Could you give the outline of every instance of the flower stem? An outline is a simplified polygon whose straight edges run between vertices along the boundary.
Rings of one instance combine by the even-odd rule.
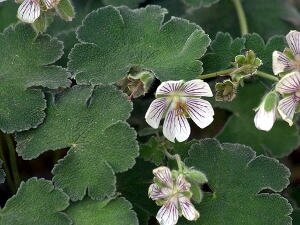
[[[235,7],[239,21],[240,25],[241,34],[244,35],[248,33],[248,26],[246,17],[245,12],[242,5],[241,0],[232,0],[233,3]]]
[[[270,74],[264,73],[266,72],[258,71],[257,70],[256,75],[263,78],[268,79],[272,81],[278,82],[280,80],[278,78]]]
[[[13,179],[14,181],[15,187],[18,187],[20,183],[20,177],[17,162],[17,158],[16,154],[13,140],[11,135],[7,134],[4,134],[4,135],[8,149],[10,163],[12,174]]]
[[[16,187],[13,180],[11,173],[7,164],[7,162],[5,156],[5,152],[4,147],[5,145],[4,134],[0,133],[0,157],[3,162],[3,167],[5,172],[6,178],[7,183],[10,190],[14,193],[15,193],[16,189]]]
[[[176,160],[179,171],[182,171],[182,162],[180,156],[177,154],[173,155],[169,153],[166,149],[164,149],[164,153],[167,157],[168,158],[172,160]]]
[[[220,76],[231,75],[229,74],[235,70],[234,68],[230,68],[232,69],[228,69],[224,70],[211,73],[202,75],[199,76],[199,78],[203,80],[206,79],[212,78]]]

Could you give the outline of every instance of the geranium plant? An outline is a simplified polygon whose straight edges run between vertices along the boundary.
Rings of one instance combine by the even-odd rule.
[[[300,210],[299,161],[300,63],[300,6],[297,1],[268,0],[87,0],[0,0],[0,225],[174,225],[178,224],[211,225],[281,225],[300,224]]]

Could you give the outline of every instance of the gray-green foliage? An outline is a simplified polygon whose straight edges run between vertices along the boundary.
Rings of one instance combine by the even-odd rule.
[[[101,86],[93,88],[82,86],[77,86],[65,92],[54,100],[50,96],[48,100],[47,117],[42,125],[35,129],[17,135],[17,152],[25,159],[31,159],[36,157],[47,150],[55,150],[65,148],[70,148],[66,157],[59,161],[53,170],[55,184],[60,187],[70,196],[72,200],[78,200],[83,198],[87,192],[92,199],[102,199],[115,193],[115,184],[116,182],[115,173],[125,171],[133,166],[135,162],[134,158],[138,155],[138,148],[136,140],[136,133],[125,121],[129,116],[133,107],[123,94],[112,86]]]
[[[225,69],[227,69],[232,66],[233,61],[234,63],[235,56],[240,54],[242,49],[244,49],[244,45],[245,41],[244,38],[239,38],[233,39],[230,35],[229,33],[226,33],[218,32],[210,47],[211,49],[212,50],[203,57],[204,69],[206,73],[213,72]]]
[[[71,82],[67,79],[69,75],[66,70],[58,66],[50,65],[59,59],[63,53],[63,43],[46,35],[36,36],[34,30],[28,25],[19,24],[19,25],[7,27],[0,37],[0,78],[1,82],[0,89],[0,129],[5,132],[21,131],[36,127],[43,121],[45,114],[46,102],[41,88],[54,89],[61,87],[68,87]]]
[[[214,139],[205,139],[200,142],[193,144],[189,152],[189,156],[185,161],[188,166],[192,166],[204,172],[207,176],[212,193],[205,193],[205,196],[201,204],[196,206],[201,215],[199,220],[191,223],[184,220],[179,224],[224,225],[289,225],[293,222],[290,216],[292,209],[288,201],[277,193],[282,191],[289,183],[290,172],[284,165],[273,159],[262,155],[256,156],[255,152],[250,148],[246,146],[238,144],[221,144]],[[272,193],[259,193],[262,191],[274,192]]]
[[[297,127],[296,126],[290,127],[285,121],[276,121],[271,131],[269,132],[258,130],[255,126],[254,122],[255,110],[259,105],[263,97],[266,93],[266,88],[260,81],[250,83],[246,83],[244,88],[240,88],[236,99],[230,103],[218,103],[215,105],[233,112],[233,114],[226,123],[224,127],[218,135],[217,138],[223,142],[239,143],[247,145],[253,148],[256,152],[277,157],[282,157],[287,155],[299,145],[300,140]]]
[[[68,196],[59,189],[53,186],[52,182],[42,179],[32,178],[25,182],[22,182],[19,188],[17,193],[11,198],[7,201],[3,209],[0,209],[0,225],[27,225],[31,224],[38,225],[70,225],[72,224],[70,220],[62,211],[66,209],[69,204],[69,200]]]
[[[104,200],[102,201],[97,201],[89,199],[85,199],[79,202],[74,203],[68,208],[66,212],[71,219],[74,225],[121,225],[119,224],[126,225],[138,225],[138,222],[136,214],[132,209],[131,203],[121,196],[120,198]]]
[[[83,25],[79,29],[77,35],[81,43],[77,44],[72,50],[69,56],[70,60],[68,64],[68,68],[75,73],[75,78],[79,84],[89,84],[112,83],[117,81],[124,77],[132,66],[136,66],[153,71],[160,80],[185,79],[191,79],[202,72],[202,63],[198,60],[205,52],[210,40],[200,27],[185,20],[178,18],[173,18],[162,25],[166,10],[157,6],[150,6],[135,10],[131,10],[125,7],[117,8],[109,6],[100,9],[93,12],[83,21]]]

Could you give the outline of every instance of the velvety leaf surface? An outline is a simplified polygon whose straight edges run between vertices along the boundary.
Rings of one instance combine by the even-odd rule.
[[[269,39],[265,44],[265,42],[262,37],[261,38],[259,34],[253,33],[255,34],[248,34],[244,36],[246,40],[245,44],[245,48],[248,50],[252,50],[256,53],[257,57],[261,59],[263,63],[263,65],[258,69],[265,72],[273,74],[272,67],[272,54],[275,50],[279,51],[283,51],[286,46],[285,41],[283,36],[274,36]]]
[[[0,169],[1,167],[0,172],[0,184],[3,183],[4,183],[5,179],[5,173],[3,169],[2,170],[2,166],[3,162],[0,160]]]
[[[17,4],[13,1],[3,1],[5,2],[0,2],[0,31],[4,30],[4,28],[5,28],[11,24],[17,22],[17,20],[16,13],[18,8],[18,4]]]
[[[32,178],[25,182],[22,182],[19,188],[17,194],[10,198],[7,202],[4,208],[0,210],[0,225],[27,225],[31,224],[38,225],[70,225],[72,224],[70,220],[62,211],[68,207],[69,203],[69,199],[67,195],[60,190],[54,187],[51,182],[43,179]]]
[[[71,82],[67,79],[69,75],[65,69],[57,66],[50,65],[59,59],[63,53],[63,43],[46,35],[37,36],[31,27],[27,25],[20,24],[8,27],[0,36],[0,78],[1,82],[0,91],[0,122],[0,130],[10,133],[16,131],[20,131],[35,127],[41,123],[45,116],[44,110],[46,106],[46,102],[44,99],[44,95],[40,87],[51,89],[55,89],[59,87],[68,87]]]
[[[221,0],[183,0],[183,2],[187,4],[187,6],[196,8],[203,7],[210,7],[211,5],[216,3],[220,1]]]
[[[126,225],[138,225],[138,222],[136,214],[132,209],[132,206],[129,201],[122,197],[111,200],[97,201],[89,199],[85,199],[81,201],[74,203],[67,209],[66,213],[69,215],[73,222],[73,225],[121,225],[119,224]]]
[[[198,59],[204,54],[209,43],[209,39],[200,27],[185,20],[178,18],[173,18],[166,23],[162,24],[166,10],[157,6],[149,6],[145,8],[134,10],[125,7],[119,8],[108,6],[93,12],[83,21],[83,24],[78,31],[78,37],[81,43],[76,45],[69,55],[70,61],[68,65],[69,69],[73,71],[77,81],[80,84],[87,84],[113,83],[123,78],[132,66],[136,66],[153,71],[160,80],[185,79],[191,79],[202,72],[202,64]]]
[[[216,37],[211,44],[211,52],[207,53],[203,59],[204,67],[204,69],[206,73],[213,72],[229,68],[234,60],[236,55],[240,54],[242,49],[244,49],[244,44],[245,40],[243,38],[239,38],[233,39],[230,35],[229,33],[224,33],[218,32],[220,33],[217,33]]]
[[[189,152],[189,157],[185,160],[188,165],[200,170],[206,174],[213,193],[206,193],[202,202],[196,206],[201,215],[198,221],[194,222],[187,222],[183,219],[181,224],[222,225],[287,225],[293,224],[290,216],[292,209],[287,200],[277,193],[282,191],[289,183],[290,172],[284,165],[273,159],[262,155],[256,156],[255,152],[250,148],[246,146],[238,144],[221,144],[214,139],[205,139],[193,145]],[[276,193],[259,193],[266,190]]]
[[[112,86],[105,86],[95,87],[92,93],[91,88],[82,86],[76,86],[54,100],[49,97],[47,112],[47,117],[44,123],[36,129],[18,134],[16,138],[17,142],[17,152],[25,159],[31,159],[36,157],[48,150],[53,150],[65,148],[70,148],[67,155],[64,159],[60,160],[53,170],[55,184],[60,187],[74,200],[83,199],[86,193],[93,199],[102,199],[107,196],[114,194],[116,179],[114,173],[125,171],[133,166],[135,162],[134,158],[138,155],[138,148],[136,140],[136,132],[124,121],[129,117],[132,107],[124,94],[117,90]]]

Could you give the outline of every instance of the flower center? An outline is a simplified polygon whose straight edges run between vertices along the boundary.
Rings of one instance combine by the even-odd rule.
[[[295,58],[293,62],[293,65],[295,69],[300,70],[300,55],[298,54],[294,56],[296,57]]]

